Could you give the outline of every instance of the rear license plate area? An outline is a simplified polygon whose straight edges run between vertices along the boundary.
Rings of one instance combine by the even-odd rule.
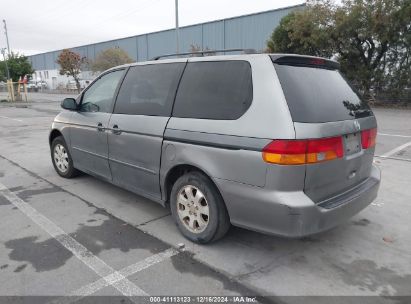
[[[353,134],[349,134],[342,136],[344,137],[345,147],[345,154],[347,155],[351,155],[357,153],[361,151],[361,134],[359,133],[351,133]]]

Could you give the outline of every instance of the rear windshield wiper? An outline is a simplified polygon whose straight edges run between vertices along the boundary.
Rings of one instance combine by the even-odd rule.
[[[352,117],[353,116],[356,118],[368,117],[369,116],[372,114],[372,111],[368,109],[360,109],[362,110],[351,111],[350,114],[350,116],[352,112],[353,113]]]

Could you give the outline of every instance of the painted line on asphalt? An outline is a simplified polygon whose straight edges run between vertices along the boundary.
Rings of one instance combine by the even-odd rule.
[[[24,123],[23,122],[25,121],[18,119],[12,118],[5,116],[1,116],[0,114],[0,118],[4,118],[16,121]]]
[[[411,141],[410,141],[387,152],[377,157],[383,158],[387,158],[392,156],[411,145]]]
[[[411,138],[411,136],[405,135],[393,134],[381,133],[377,133],[378,135],[383,136],[399,137],[404,138]]]
[[[35,209],[12,192],[4,185],[0,182],[0,193],[9,201],[23,213],[55,239],[81,261],[98,275],[104,279],[108,284],[113,286],[125,296],[129,297],[134,296],[148,296],[148,294],[139,287],[133,283],[120,273],[112,268],[69,235],[53,222]]]
[[[395,160],[402,161],[411,162],[411,159],[402,158],[396,157],[383,157],[384,160],[385,159]],[[382,158],[382,157],[377,155],[374,157],[378,158]]]
[[[89,296],[106,287],[112,285],[107,282],[117,283],[119,279],[110,275],[107,277],[105,277],[98,280],[82,287],[70,293],[70,297],[66,297],[50,302],[50,304],[67,304],[76,302],[80,300],[85,297]],[[143,260],[131,265],[124,268],[118,271],[121,275],[127,278],[128,277],[172,257],[180,252],[175,249],[171,248],[164,251],[146,258]]]

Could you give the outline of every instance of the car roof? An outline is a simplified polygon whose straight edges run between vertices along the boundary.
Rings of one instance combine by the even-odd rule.
[[[256,54],[245,54],[221,55],[199,56],[187,56],[180,58],[168,58],[152,60],[142,61],[122,65],[114,67],[108,70],[107,71],[141,65],[152,64],[171,63],[184,62],[191,61],[189,62],[204,61],[211,61],[241,60],[245,60],[254,58],[259,57],[270,56],[273,61],[285,57],[303,58],[320,59],[326,60],[333,63],[338,64],[336,61],[321,57],[305,55],[286,53],[258,53]]]

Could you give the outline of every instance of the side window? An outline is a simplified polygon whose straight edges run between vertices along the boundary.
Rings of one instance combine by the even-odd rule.
[[[124,70],[117,70],[104,75],[95,82],[87,89],[83,95],[81,105],[81,112],[111,112],[114,99],[114,94],[124,72]]]
[[[252,84],[251,67],[249,63],[245,61],[217,61],[215,62],[196,62],[188,63],[181,81],[175,102],[173,114],[174,117],[208,119],[233,120],[237,119],[245,113],[251,104],[253,93]]]
[[[185,63],[169,63],[167,64],[141,65],[130,68],[124,80],[117,98],[114,113],[121,114],[163,116],[170,116],[175,95],[178,83],[185,65]]]

